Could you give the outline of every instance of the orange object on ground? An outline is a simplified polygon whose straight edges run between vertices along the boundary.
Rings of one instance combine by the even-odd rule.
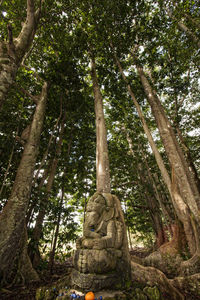
[[[95,300],[95,296],[93,292],[88,292],[85,296],[85,300]]]

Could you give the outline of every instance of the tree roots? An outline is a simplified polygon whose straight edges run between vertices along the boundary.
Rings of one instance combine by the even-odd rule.
[[[132,276],[132,280],[140,282],[146,284],[150,286],[158,286],[161,292],[168,298],[172,300],[184,300],[184,295],[182,295],[169,279],[159,270],[152,267],[145,267],[138,264],[134,262],[131,262]]]

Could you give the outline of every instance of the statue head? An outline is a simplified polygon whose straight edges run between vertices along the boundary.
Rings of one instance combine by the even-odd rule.
[[[106,206],[106,202],[104,197],[100,194],[99,193],[95,193],[89,200],[87,204],[86,214],[88,212],[90,212],[95,211],[99,213],[100,216],[103,210],[104,210]]]

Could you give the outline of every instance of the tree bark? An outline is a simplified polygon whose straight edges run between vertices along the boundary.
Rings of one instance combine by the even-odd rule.
[[[172,190],[172,183],[167,170],[165,166],[162,158],[153,139],[153,138],[146,122],[139,104],[138,103],[125,75],[119,60],[115,53],[114,54],[115,60],[123,79],[127,85],[127,89],[132,99],[138,113],[140,119],[142,123],[143,128],[148,140],[156,160],[158,166],[162,175],[162,177],[171,197],[171,201],[176,210],[178,209],[177,206],[174,206],[174,196]],[[113,50],[113,46],[111,44],[111,46]]]
[[[178,216],[183,223],[185,232],[190,248],[191,254],[194,254],[198,247],[198,242],[196,239],[196,246],[194,246],[194,242],[191,236],[191,232],[195,230],[199,231],[199,227],[192,230],[193,226],[192,227],[190,213],[192,213],[196,221],[196,225],[200,223],[200,216],[199,212],[200,204],[200,196],[197,187],[193,178],[193,174],[189,170],[184,155],[177,141],[172,127],[167,117],[159,99],[156,93],[151,86],[148,81],[146,77],[142,68],[137,64],[137,69],[145,92],[150,105],[160,133],[161,138],[171,165],[174,171],[173,177],[176,184],[172,188],[173,196],[175,201],[174,205],[175,205]]]
[[[22,157],[17,172],[11,195],[0,217],[0,280],[3,282],[9,281],[13,279],[13,274],[16,274],[16,269],[21,257],[20,255],[26,251],[26,247],[25,245],[26,241],[25,234],[26,236],[25,221],[26,213],[30,196],[33,174],[37,156],[45,112],[47,97],[47,83],[44,83],[41,95],[36,108],[31,126],[29,137],[25,145]],[[37,278],[36,274],[31,267],[32,272],[30,272],[30,278]],[[27,257],[25,253],[23,257]],[[17,271],[23,272],[23,270],[19,270]],[[26,260],[27,264],[28,260]]]
[[[196,35],[181,21],[177,20],[178,19],[174,16],[172,11],[165,5],[165,9],[167,12],[169,16],[172,20],[176,21],[179,29],[186,34],[189,39],[191,39],[200,49],[200,41]],[[193,18],[191,17],[186,13],[183,14],[199,28],[199,24],[195,22],[195,24]],[[173,1],[172,5],[176,7],[176,3]]]
[[[183,223],[185,232],[189,246],[191,254],[195,254],[196,245],[194,248],[194,232],[192,227],[191,220],[188,208],[184,201],[184,197],[180,195],[180,189],[174,187],[162,160],[162,159],[154,142],[150,132],[145,121],[140,107],[137,101],[127,80],[120,63],[115,53],[115,57],[116,63],[118,66],[121,74],[123,78],[127,85],[127,88],[130,94],[138,112],[138,114],[142,122],[144,130],[147,136],[159,168],[163,177],[163,179],[169,191],[171,198],[172,202],[179,220]],[[160,111],[161,106],[160,101],[156,101],[153,106],[154,110],[152,110],[154,117],[158,120],[160,115],[165,116],[162,125],[162,131],[160,133],[162,139],[162,135],[169,137],[169,128],[171,132],[172,130],[170,124],[166,117],[163,109]],[[174,162],[174,156],[170,145],[174,145],[174,139],[176,142],[175,147],[178,144],[174,135],[172,139],[167,140],[164,146],[169,146],[170,153],[171,163]],[[192,199],[193,199],[192,204],[189,197],[191,212],[193,210],[197,219],[199,219],[199,215],[196,201],[193,194]],[[179,164],[176,163],[177,174],[176,177],[179,178],[179,181],[182,186],[182,177],[186,179],[186,175],[184,171],[179,175]],[[145,82],[143,82],[147,94],[151,99],[154,95],[152,90],[147,89],[147,80],[145,76]],[[184,196],[188,194],[187,193],[186,186],[188,186],[188,181],[186,180],[187,185],[185,185],[181,191]],[[158,128],[160,128],[160,123],[158,122]],[[190,193],[191,195],[191,188],[189,188]],[[140,71],[142,69],[140,66]],[[198,194],[198,190],[196,189],[196,190]],[[181,150],[179,146],[180,152]],[[180,155],[179,160],[180,162]],[[149,82],[148,85],[149,88]],[[193,234],[190,233],[193,232]]]
[[[145,178],[144,171],[138,165],[139,173],[138,171],[140,179],[144,187],[145,191],[146,198],[146,202],[149,208],[150,214],[150,216],[152,220],[153,229],[155,233],[155,238],[156,236],[155,242],[156,248],[158,248],[165,243],[165,232],[164,232],[162,219],[160,213],[158,204],[156,200],[152,194],[150,192],[148,188],[149,183],[147,179]]]
[[[0,110],[11,86],[14,83],[17,71],[22,61],[24,56],[29,49],[33,40],[36,31],[40,16],[41,10],[41,5],[35,12],[34,0],[27,0],[27,14],[26,19],[19,35],[16,39],[13,39],[12,33],[12,29],[10,24],[8,24],[8,33],[9,41],[7,42],[4,41],[0,42]]]
[[[59,123],[62,116],[62,104],[63,100],[61,96],[60,109],[60,113],[55,125],[53,129],[50,137],[49,140],[46,150],[43,155],[43,157],[41,161],[40,165],[35,176],[34,175],[34,180],[33,185],[35,184],[38,178],[40,171],[44,165],[45,163],[45,161],[49,152],[49,149],[53,141],[56,128],[57,128]]]
[[[186,295],[185,299],[190,299],[192,294],[194,300],[199,298],[200,290],[200,284],[199,286],[200,278],[200,273],[198,273],[190,276],[178,277],[169,280],[172,285],[177,289],[181,291]]]
[[[145,267],[138,264],[134,262],[131,262],[132,276],[132,280],[138,282],[146,284],[148,281],[148,285],[153,286],[159,286],[159,288],[163,294],[166,294],[167,298],[167,299],[178,300],[184,300],[184,297],[179,291],[173,284],[173,280],[169,280],[161,271],[152,267]]]
[[[177,24],[178,24],[178,28],[188,36],[188,38],[190,38],[196,45],[197,43],[198,48],[200,48],[200,41],[196,36],[186,25],[179,21]]]
[[[140,146],[140,150],[142,154],[142,155],[146,168],[149,180],[149,181],[151,184],[155,193],[155,196],[159,204],[166,222],[171,222],[172,224],[172,216],[175,217],[175,215],[173,211],[169,212],[165,205],[163,201],[163,199],[159,191],[158,190],[157,186],[155,182],[154,177],[152,173],[146,158],[146,156],[141,146],[142,145],[138,145]]]
[[[111,193],[110,178],[109,159],[108,155],[107,136],[103,108],[103,101],[102,96],[98,82],[98,78],[97,78],[95,58],[91,55],[91,74],[93,85],[93,90],[95,102],[96,127],[96,178],[97,192]]]
[[[159,130],[160,134],[162,140],[168,157],[171,164],[174,168],[180,187],[182,190],[182,195],[185,201],[189,206],[191,211],[195,217],[197,221],[200,221],[199,209],[200,207],[200,196],[196,185],[193,179],[193,176],[189,170],[187,163],[185,159],[182,151],[177,141],[172,127],[167,117],[160,101],[155,91],[151,86],[148,81],[146,77],[142,68],[137,65],[137,69],[145,92],[150,105]]]
[[[53,184],[59,159],[61,153],[62,147],[65,120],[66,116],[66,111],[65,113],[62,120],[60,132],[59,136],[59,140],[57,145],[56,152],[55,156],[52,162],[46,187],[46,196],[43,197],[40,204],[40,209],[37,217],[35,227],[33,231],[33,237],[30,243],[30,247],[31,251],[30,254],[29,254],[34,267],[37,267],[39,263],[40,258],[39,249],[39,241],[41,237],[43,223],[46,212],[49,197]]]
[[[51,274],[52,274],[54,262],[55,253],[56,249],[57,241],[59,232],[61,217],[61,212],[63,203],[64,193],[64,187],[62,187],[62,190],[60,202],[58,215],[57,217],[56,228],[54,236],[53,245],[50,255],[48,268],[49,268]],[[64,179],[64,176],[63,177]]]
[[[165,235],[163,227],[163,223],[161,217],[158,202],[161,206],[161,210],[162,208],[162,203],[160,200],[159,194],[152,177],[149,168],[144,152],[140,146],[140,149],[146,166],[146,170],[148,175],[148,181],[145,177],[145,176],[144,172],[139,164],[138,165],[138,171],[140,179],[140,180],[146,191],[147,204],[149,208],[151,217],[153,224],[153,228],[155,233],[156,239],[156,245],[158,249],[165,241]],[[124,125],[121,129],[125,132],[130,151],[134,159],[134,153],[133,148],[132,141]],[[149,192],[148,186],[149,184],[153,187],[155,195],[156,200],[150,191]]]
[[[187,146],[184,140],[184,138],[182,134],[178,124],[177,123],[176,130],[176,131],[178,135],[179,140],[184,152],[185,156],[186,157],[189,168],[193,174],[194,179],[199,192],[200,194],[200,181],[197,170],[194,164],[190,150]]]
[[[172,198],[171,189],[171,180],[169,175],[165,166],[162,158],[152,137],[151,133],[146,122],[139,104],[138,103],[132,90],[124,73],[121,65],[120,62],[115,53],[114,54],[115,60],[123,79],[125,82],[127,86],[127,89],[132,99],[138,113],[140,120],[141,120],[144,131],[148,139],[150,145],[155,157],[157,163],[162,175],[164,181],[168,189],[171,196]]]
[[[36,204],[39,200],[38,201],[39,195],[36,200],[34,198],[34,200],[28,208],[26,218],[27,227],[31,223],[33,215],[34,215],[34,209],[36,205]],[[45,170],[39,184],[38,189],[39,194],[43,186],[45,181],[47,178],[49,173],[49,169],[51,164],[51,159],[49,163],[49,164]]]
[[[12,148],[8,163],[8,165],[6,169],[6,172],[5,172],[3,180],[0,191],[0,197],[2,193],[5,185],[6,181],[8,175],[12,160],[14,152],[15,144],[14,144]]]

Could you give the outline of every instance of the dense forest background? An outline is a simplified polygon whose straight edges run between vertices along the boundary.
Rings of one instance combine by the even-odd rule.
[[[96,141],[94,101],[91,74],[91,56],[95,59],[99,85],[102,92],[107,131],[112,193],[117,195],[121,201],[127,224],[130,248],[135,246],[136,240],[155,250],[161,247],[171,240],[166,249],[167,253],[180,252],[184,261],[196,257],[195,264],[199,261],[200,244],[198,235],[200,224],[199,208],[200,174],[200,107],[199,103],[200,29],[200,18],[199,1],[161,1],[123,1],[94,0],[80,1],[60,0],[56,1],[48,0],[39,1],[27,0],[6,1],[2,0],[0,4],[0,106],[0,169],[0,276],[3,284],[21,279],[26,280],[37,277],[32,268],[32,264],[35,269],[44,267],[43,257],[52,268],[55,257],[64,260],[78,235],[84,219],[84,212],[88,198],[96,191],[95,146]],[[29,272],[24,270],[20,261],[27,262]],[[16,253],[11,254],[9,248],[16,247]]]

